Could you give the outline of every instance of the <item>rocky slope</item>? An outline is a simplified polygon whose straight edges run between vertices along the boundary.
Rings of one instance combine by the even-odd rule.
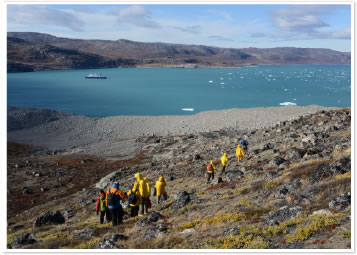
[[[141,136],[135,140],[143,146],[133,159],[109,160],[89,155],[68,155],[48,153],[42,149],[11,143],[8,147],[8,247],[15,248],[183,248],[256,249],[318,249],[351,249],[351,111],[347,108],[324,111],[286,121],[267,127],[252,130],[234,129],[222,129],[218,131],[202,132],[176,136]],[[114,180],[119,180],[122,189],[127,191],[134,181],[135,171],[147,176],[152,184],[162,175],[167,181],[168,200],[158,206],[154,197],[150,216],[130,218],[125,216],[123,225],[114,228],[109,224],[98,225],[99,219],[95,212],[95,202],[99,188],[106,188]],[[230,159],[225,174],[220,179],[217,173],[213,183],[206,184],[205,167],[213,159],[220,170],[219,157],[226,151]],[[244,137],[249,141],[249,151],[241,162],[237,162],[235,155],[236,144]]]
[[[265,49],[251,48],[222,48],[198,45],[188,45],[161,43],[150,43],[136,42],[122,39],[114,41],[106,40],[88,40],[61,38],[47,34],[24,32],[8,32],[8,72],[31,71],[49,69],[73,69],[119,67],[208,67],[238,67],[244,65],[253,65],[262,64],[275,65],[298,64],[351,64],[350,53],[334,51],[327,49],[318,49],[285,47]]]

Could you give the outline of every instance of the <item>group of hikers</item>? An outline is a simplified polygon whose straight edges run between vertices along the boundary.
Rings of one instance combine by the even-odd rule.
[[[100,212],[100,224],[104,224],[104,218],[108,222],[112,221],[112,225],[115,226],[123,223],[124,211],[120,202],[128,199],[130,210],[130,217],[142,216],[148,213],[148,209],[151,208],[151,202],[150,198],[151,194],[151,185],[146,177],[142,178],[139,172],[134,175],[136,181],[128,192],[124,192],[119,189],[119,184],[116,180],[107,191],[101,190],[97,201],[96,208],[97,216]],[[167,195],[165,191],[166,185],[164,178],[161,175],[156,183],[153,196],[157,195],[157,202],[159,205],[161,201],[166,200]],[[243,159],[243,156],[248,152],[248,141],[244,139],[237,145],[236,154],[238,162]],[[214,173],[217,169],[212,159],[207,167],[208,177],[207,183],[209,183],[210,179],[214,180]],[[228,161],[227,153],[224,153],[220,159],[222,166],[221,176],[224,174]]]
[[[151,185],[148,181],[147,177],[142,178],[139,172],[134,175],[137,181],[134,184],[132,190],[131,188],[128,192],[124,192],[119,189],[119,184],[116,180],[112,185],[107,191],[101,190],[99,196],[97,200],[96,208],[97,216],[100,212],[100,223],[103,224],[105,217],[107,222],[112,221],[113,226],[123,223],[124,211],[120,202],[128,199],[130,210],[130,216],[133,217],[138,216],[142,216],[148,213],[148,209],[151,208],[151,202],[150,198],[151,194]],[[166,183],[163,177],[161,175],[158,180],[155,184],[154,197],[156,194],[158,205],[167,196],[165,191]],[[139,211],[139,206],[140,208],[140,214]]]
[[[242,160],[244,155],[247,154],[248,150],[248,141],[245,139],[244,139],[237,145],[236,154],[238,162]],[[207,176],[208,174],[207,184],[209,183],[211,178],[214,179],[214,171],[217,171],[217,169],[212,159],[209,164],[207,166]],[[227,153],[224,153],[222,157],[220,159],[222,165],[222,169],[220,175],[224,175],[225,173],[225,171],[228,161]]]

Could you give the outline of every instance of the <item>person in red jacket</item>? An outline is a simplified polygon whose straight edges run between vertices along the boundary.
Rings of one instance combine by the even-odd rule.
[[[100,193],[97,199],[96,208],[97,215],[98,215],[100,211],[100,224],[103,224],[104,222],[104,218],[106,215],[106,219],[107,223],[111,221],[111,216],[109,208],[107,208],[106,203],[106,195],[104,191],[105,190],[100,190]]]

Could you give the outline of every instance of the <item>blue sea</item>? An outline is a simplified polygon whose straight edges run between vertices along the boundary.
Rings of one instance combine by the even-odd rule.
[[[122,115],[184,115],[193,114],[203,111],[236,108],[269,107],[284,105],[294,105],[305,106],[314,104],[323,106],[346,107],[351,105],[351,67],[346,65],[291,65],[287,66],[263,66],[236,68],[199,68],[195,69],[173,68],[126,68],[79,70],[47,71],[24,73],[7,73],[7,102],[9,106],[45,108],[89,116],[100,117]],[[84,79],[89,73],[100,73],[108,77],[104,80]]]

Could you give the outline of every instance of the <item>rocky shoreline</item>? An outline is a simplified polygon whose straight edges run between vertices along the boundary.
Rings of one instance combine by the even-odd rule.
[[[309,106],[288,106],[260,108],[235,109],[201,112],[194,115],[184,116],[119,116],[99,118],[93,118],[48,110],[29,108],[8,107],[8,140],[38,146],[46,147],[52,150],[65,150],[69,153],[76,153],[111,156],[113,155],[132,156],[139,150],[140,144],[132,142],[137,138],[145,136],[176,136],[193,134],[203,132],[210,132],[224,129],[245,130],[251,130],[269,127],[281,122],[333,108],[313,105]]]

